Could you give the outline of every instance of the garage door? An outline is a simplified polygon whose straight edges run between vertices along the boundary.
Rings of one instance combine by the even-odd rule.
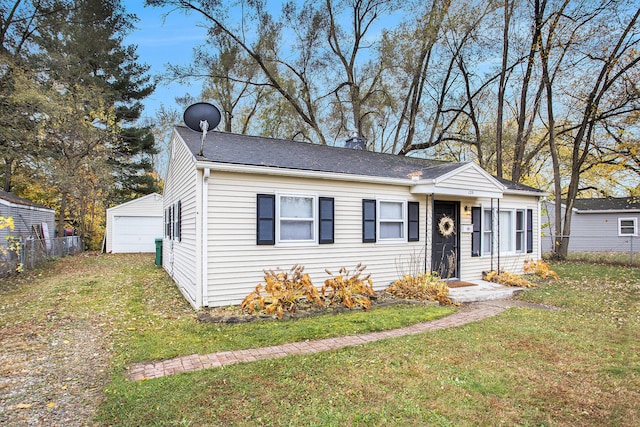
[[[163,224],[162,217],[145,217],[115,216],[113,222],[112,241],[112,253],[119,253],[155,252],[155,238],[162,238],[163,228]]]

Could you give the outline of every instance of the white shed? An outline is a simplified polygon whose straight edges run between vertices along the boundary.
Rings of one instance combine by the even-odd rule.
[[[155,239],[163,236],[163,205],[162,196],[157,193],[153,193],[111,208],[107,209],[106,240],[106,251],[110,253],[136,253],[155,252]]]

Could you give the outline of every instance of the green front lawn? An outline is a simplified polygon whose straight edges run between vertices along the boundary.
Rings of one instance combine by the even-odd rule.
[[[260,346],[397,327],[449,314],[452,308],[400,307],[281,322],[272,321],[241,325],[200,324],[166,275],[154,266],[151,256],[130,255],[69,258],[52,264],[39,276],[30,276],[29,282],[2,289],[3,305],[8,297],[27,301],[21,310],[10,310],[5,318],[15,322],[22,316],[45,317],[43,306],[52,303],[76,316],[91,317],[109,329],[114,350],[113,371],[97,421],[101,425],[193,425],[330,425],[597,425],[640,426],[640,269],[564,262],[552,266],[562,278],[560,282],[545,282],[519,296],[523,300],[557,306],[560,310],[512,308],[495,317],[465,326],[316,354],[267,360],[137,382],[125,379],[128,363],[172,356]]]

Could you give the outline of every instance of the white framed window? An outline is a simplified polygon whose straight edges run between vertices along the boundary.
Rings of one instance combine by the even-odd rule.
[[[492,221],[493,217],[492,211],[490,209],[486,209],[483,211],[482,222],[482,250],[483,254],[488,255],[492,253],[493,229]]]
[[[637,218],[618,218],[618,236],[622,237],[633,236],[638,236]]]
[[[406,201],[378,200],[378,240],[381,241],[387,240],[391,241],[406,240],[406,236],[405,231],[407,227],[406,218]]]
[[[279,243],[296,242],[303,242],[307,243],[316,241],[316,209],[317,197],[308,195],[277,194],[277,209],[276,233]]]
[[[526,219],[524,210],[516,210],[515,215],[516,215],[515,224],[515,249],[516,253],[524,253],[526,249],[525,243],[526,235]]]
[[[514,211],[510,210],[500,210],[499,214],[499,218],[500,240],[500,253],[509,253],[515,251],[515,232],[514,215]]]
[[[527,233],[525,210],[505,209],[498,210],[484,209],[482,217],[482,255],[489,255],[492,253],[492,244],[494,245],[493,252],[496,255],[499,249],[500,254],[519,253],[526,251],[526,231]],[[491,222],[495,219],[495,223]]]

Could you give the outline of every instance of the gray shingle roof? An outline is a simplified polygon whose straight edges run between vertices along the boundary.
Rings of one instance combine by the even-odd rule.
[[[578,211],[599,211],[610,210],[614,211],[631,210],[640,210],[640,197],[626,197],[624,198],[594,198],[576,199],[574,206]]]
[[[413,174],[421,173],[421,178],[428,180],[437,178],[462,166],[465,163],[448,162],[373,152],[293,141],[215,131],[207,133],[202,157],[198,157],[201,140],[201,133],[193,131],[184,126],[177,126],[176,130],[192,153],[199,159],[220,163],[269,167],[289,169],[392,178],[407,179]],[[525,191],[539,191],[539,190],[504,180],[500,180],[507,188]]]
[[[26,199],[22,198],[10,193],[0,190],[0,198],[8,202],[19,205],[27,206],[44,209],[52,209],[45,206],[38,204]]]

